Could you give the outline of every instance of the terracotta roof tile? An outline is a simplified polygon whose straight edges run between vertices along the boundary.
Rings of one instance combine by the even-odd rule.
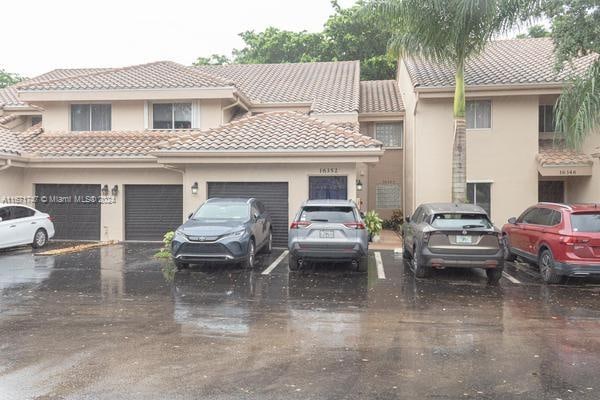
[[[343,62],[323,62],[280,64],[238,64],[215,66],[202,66],[194,67],[198,70],[232,80],[235,84],[254,104],[259,105],[273,103],[311,103],[311,111],[319,113],[357,112],[359,107],[359,87],[360,65],[358,61],[345,61]]]
[[[175,152],[238,151],[245,151],[258,152],[330,150],[356,150],[377,149],[381,148],[381,143],[371,138],[300,113],[287,111],[260,114],[229,123],[217,128],[172,139],[162,147],[161,151]]]
[[[0,127],[0,154],[16,155],[20,155],[23,149],[22,148],[21,143],[17,134],[1,126]]]
[[[231,82],[198,70],[192,67],[188,67],[168,61],[157,62],[99,71],[81,75],[36,81],[29,81],[18,85],[18,90],[87,90],[138,89],[161,88],[194,88],[231,86]]]
[[[404,107],[397,82],[394,80],[379,80],[377,81],[364,81],[360,82],[360,113],[402,112],[404,111]]]
[[[593,165],[593,160],[591,156],[571,149],[566,148],[558,144],[553,144],[551,140],[546,143],[543,140],[540,144],[539,152],[537,156],[538,163],[542,166],[553,165]]]
[[[171,138],[182,135],[182,131],[157,131],[153,130],[131,131],[117,131],[61,132],[57,131],[47,132],[37,127],[24,133],[21,140],[24,153],[32,157],[48,158],[97,157],[141,157],[148,156],[159,147],[159,144]]]
[[[0,116],[0,125],[4,125],[9,123],[19,118],[19,115],[17,114],[6,114],[8,115],[4,115]]]
[[[594,54],[579,58],[573,62],[572,68],[568,67],[563,71],[557,73],[555,67],[554,46],[551,38],[536,38],[532,39],[522,39],[500,40],[491,42],[479,56],[468,61],[465,67],[465,82],[467,86],[507,84],[537,84],[562,83],[572,73],[580,73],[586,70],[596,58]],[[446,87],[454,85],[454,75],[453,68],[449,66],[430,62],[420,58],[408,58],[404,60],[409,72],[413,85],[424,87]]]

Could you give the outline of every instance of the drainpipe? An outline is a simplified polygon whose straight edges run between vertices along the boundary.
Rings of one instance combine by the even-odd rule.
[[[12,167],[12,161],[11,159],[7,159],[6,162],[6,164],[0,167],[0,172],[8,169]]]

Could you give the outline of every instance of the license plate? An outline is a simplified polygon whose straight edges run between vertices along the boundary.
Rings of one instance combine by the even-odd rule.
[[[319,233],[319,237],[322,238],[326,239],[330,239],[334,238],[334,231],[332,230],[320,230]]]
[[[470,236],[456,236],[456,243],[459,244],[472,244],[472,237]]]

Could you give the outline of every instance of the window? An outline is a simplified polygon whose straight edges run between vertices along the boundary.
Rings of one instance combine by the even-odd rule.
[[[467,200],[469,203],[477,205],[481,207],[486,211],[488,215],[491,215],[491,183],[467,183]]]
[[[571,215],[571,223],[573,231],[576,232],[597,233],[600,232],[600,213],[578,213]]]
[[[375,139],[381,141],[384,147],[402,147],[403,137],[403,123],[377,123],[375,126]]]
[[[191,129],[192,111],[191,103],[157,103],[153,105],[153,129]]]
[[[11,214],[13,219],[17,219],[29,217],[33,216],[36,213],[31,209],[24,207],[14,206],[16,207],[12,207],[12,209]]]
[[[381,209],[399,209],[401,206],[401,192],[400,185],[394,184],[382,184],[376,186],[376,208]]]
[[[10,211],[9,213],[10,208],[8,207],[4,207],[0,208],[0,222],[10,220]]]
[[[303,208],[298,221],[317,222],[348,223],[355,222],[356,218],[352,207],[334,206],[307,206]]]
[[[111,130],[111,104],[71,104],[71,131],[107,131]]]
[[[32,116],[31,119],[31,126],[34,126],[42,122],[42,116]]]
[[[467,129],[487,129],[491,128],[491,100],[478,100],[474,101],[466,101],[466,115]]]
[[[479,228],[479,227],[488,229],[494,227],[489,220],[487,215],[481,214],[459,213],[443,213],[441,214],[436,214],[433,216],[431,225],[435,228],[442,229],[467,229],[464,227],[474,227]]]
[[[412,216],[411,221],[417,224],[421,223],[423,220],[425,212],[423,208],[421,207],[419,207]]]
[[[555,132],[554,105],[539,105],[539,132],[545,132],[550,133]]]
[[[246,220],[249,218],[250,208],[248,204],[244,203],[206,203],[199,208],[193,218],[195,220]]]

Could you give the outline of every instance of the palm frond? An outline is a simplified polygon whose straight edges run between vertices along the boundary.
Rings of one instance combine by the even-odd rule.
[[[563,135],[568,146],[572,148],[580,148],[585,140],[591,133],[596,132],[600,129],[600,60],[597,60],[590,68],[585,75],[573,79],[570,86],[564,90],[559,99],[555,108],[556,124],[556,131]]]

